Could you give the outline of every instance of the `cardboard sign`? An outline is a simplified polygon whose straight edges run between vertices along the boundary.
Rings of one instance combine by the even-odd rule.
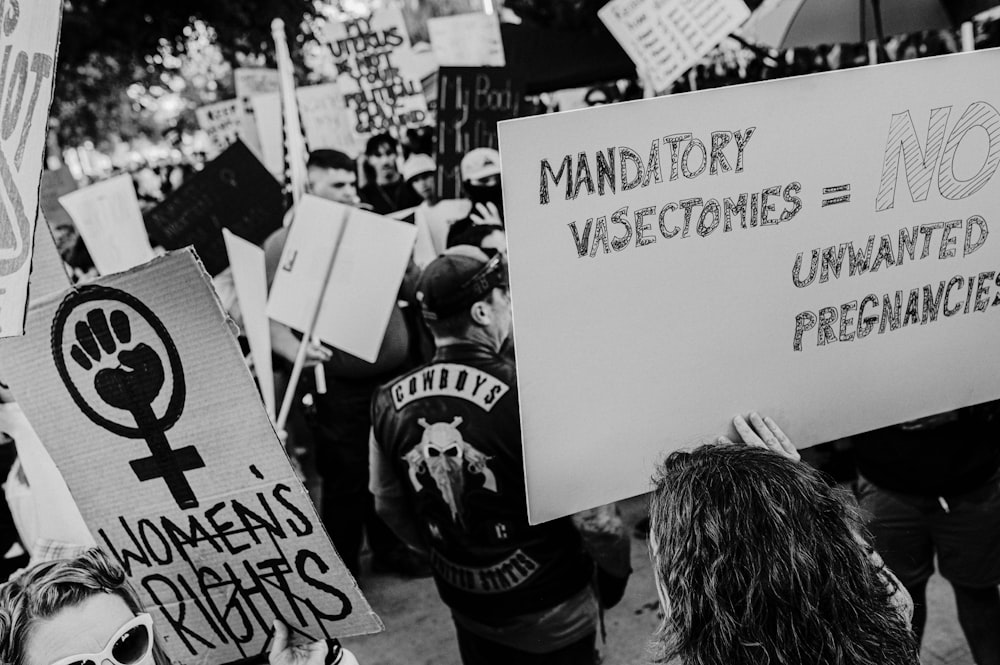
[[[32,270],[29,285],[30,300],[34,301],[40,297],[66,289],[71,283],[49,227],[44,218],[40,216],[39,223],[35,225],[34,242],[34,251],[32,259]]]
[[[465,68],[443,67],[439,70],[437,107],[438,139],[436,143],[437,189],[443,199],[462,197],[461,187],[460,162],[465,153],[476,147],[497,148],[497,122],[516,117],[520,107],[522,94],[518,83],[505,68]]]
[[[40,183],[39,200],[39,207],[52,229],[73,225],[72,219],[59,201],[60,197],[76,190],[78,186],[69,169],[64,166],[57,170],[43,170]]]
[[[129,273],[107,277],[31,306],[26,336],[0,346],[0,369],[60,470],[99,546],[122,564],[154,622],[172,663],[226,663],[267,651],[272,620],[280,616],[297,633],[316,639],[377,631],[382,627],[326,537],[309,497],[297,479],[262,407],[241,352],[195,255],[189,250],[170,254]]]
[[[389,131],[401,126],[423,125],[427,117],[427,106],[415,72],[408,71],[412,48],[400,7],[392,6],[378,10],[371,17],[326,24],[317,29],[318,36],[329,48],[335,61],[338,74],[337,82],[354,117],[354,132],[365,135]]]
[[[0,133],[0,216],[0,337],[16,336],[23,333],[35,225],[39,199],[38,195],[49,108],[51,102],[62,4],[61,0],[35,0],[20,7],[14,3],[4,14],[4,63],[0,99],[3,111]]]
[[[363,150],[364,138],[353,130],[354,124],[342,94],[336,84],[329,83],[319,85],[300,87],[296,91],[303,131],[310,152],[326,148],[336,149],[352,155],[357,154]]]
[[[195,113],[200,127],[208,134],[213,150],[210,157],[216,156],[227,148],[240,138],[244,128],[243,105],[240,99],[232,99],[204,106],[196,109]]]
[[[742,0],[612,0],[598,11],[598,15],[641,72],[650,79],[657,91],[667,90],[671,84],[748,18],[751,12]]]
[[[502,67],[506,65],[498,15],[473,12],[427,19],[427,25],[434,56],[441,67]]]
[[[184,183],[181,188],[147,214],[149,231],[155,242],[167,249],[176,249],[193,244],[208,273],[216,276],[230,264],[221,229],[226,228],[254,244],[260,244],[275,230],[281,227],[285,209],[285,202],[281,187],[245,145],[238,141],[195,176]]]
[[[248,98],[260,94],[276,93],[280,91],[280,77],[277,69],[259,68],[236,68],[234,72],[234,85],[237,98]]]
[[[307,194],[299,203],[281,257],[280,266],[271,286],[267,312],[269,317],[300,331],[306,330],[323,287],[323,283],[342,225],[346,224],[323,301],[315,335],[325,342],[369,362],[375,362],[414,244],[417,227]]]
[[[272,366],[272,351],[269,322],[266,313],[267,283],[264,252],[260,247],[241,238],[224,228],[223,235],[235,286],[244,330],[250,346],[255,372],[266,410],[273,422],[276,415],[274,381]]]
[[[1000,354],[992,352],[1000,311],[1000,239],[987,231],[1000,223],[1000,90],[980,85],[1000,67],[1000,50],[991,50],[761,83],[501,123],[500,134],[528,491],[532,521],[544,520],[647,491],[654,464],[664,453],[725,434],[734,415],[755,410],[773,416],[800,447],[1000,397]]]
[[[123,174],[75,191],[59,198],[60,202],[69,213],[86,245],[96,268],[104,275],[127,270],[153,258],[154,253],[150,245],[131,175]]]

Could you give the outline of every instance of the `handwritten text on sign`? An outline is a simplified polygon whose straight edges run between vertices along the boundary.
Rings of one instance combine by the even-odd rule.
[[[297,480],[276,437],[207,276],[189,249],[155,260],[133,271],[105,278],[31,304],[26,336],[0,344],[2,372],[66,481],[96,542],[121,564],[152,614],[171,662],[230,662],[266,651],[272,620],[279,616],[298,634],[314,639],[378,631],[380,624],[326,537],[308,495]]]
[[[4,12],[0,40],[4,53],[0,61],[0,211],[0,337],[19,335],[23,332],[34,228],[38,206],[38,192],[42,166],[42,155],[54,77],[55,61],[62,3],[58,0],[36,0],[26,3],[14,0]]]
[[[988,235],[1000,204],[1000,97],[973,82],[1000,64],[1000,52],[984,52],[820,75],[541,118],[500,123],[500,140],[505,170],[503,179],[507,204],[528,481],[533,518],[551,517],[646,490],[652,462],[664,452],[724,432],[731,415],[754,408],[780,416],[801,446],[1000,396],[999,368],[971,349],[984,348],[997,326],[989,313],[1000,313],[1000,244]],[[601,478],[575,473],[580,468],[600,470]],[[571,456],[578,460],[571,478],[564,462]],[[580,419],[579,413],[604,413],[605,419]],[[563,302],[559,317],[550,316],[553,301]],[[633,454],[621,456],[620,441],[628,441]]]

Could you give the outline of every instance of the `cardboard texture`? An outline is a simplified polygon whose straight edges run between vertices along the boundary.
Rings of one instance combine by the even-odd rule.
[[[239,98],[217,102],[201,107],[195,110],[196,117],[201,128],[208,135],[212,148],[209,158],[213,158],[225,150],[242,136],[244,128],[243,103]]]
[[[187,250],[170,254],[131,272],[109,277],[31,305],[27,336],[0,345],[0,369],[56,462],[98,544],[122,564],[151,614],[172,663],[226,663],[267,651],[271,623],[277,615],[309,639],[370,633],[382,627],[334,550],[305,490],[297,479],[265,413],[228,323],[194,254]]]
[[[267,412],[273,421],[276,415],[276,402],[272,364],[272,351],[269,322],[266,314],[267,286],[264,252],[261,248],[239,237],[226,229],[222,231],[227,251],[241,313],[244,333],[249,341],[256,376]]]
[[[334,82],[297,88],[296,93],[302,125],[309,151],[328,148],[339,150],[351,155],[359,154],[364,149],[364,138],[352,130],[354,125],[342,93]]]
[[[0,145],[0,293],[0,338],[23,334],[35,227],[39,200],[39,187],[49,108],[51,103],[62,6],[61,0],[34,0],[19,7],[13,6],[4,14],[4,80],[10,83],[0,87],[0,103],[4,109]]]
[[[73,225],[73,221],[58,199],[62,196],[76,190],[78,186],[69,169],[64,166],[57,170],[43,170],[40,183],[39,202],[40,211],[45,217],[52,229]]]
[[[148,261],[154,256],[147,234],[131,176],[122,174],[72,192],[58,199],[73,219],[79,233],[83,239],[98,271],[103,275],[124,271]]]
[[[465,153],[474,148],[481,147],[497,148],[497,122],[517,117],[521,103],[522,93],[520,84],[505,68],[477,67],[443,67],[438,71],[437,106],[438,138],[436,144],[437,190],[443,199],[462,197],[460,163]]]
[[[369,362],[375,362],[413,248],[416,232],[415,226],[307,194],[299,203],[281,256],[279,267],[272,284],[267,309],[268,317],[304,333],[323,287],[323,282],[341,225],[347,223],[322,305],[315,333],[322,341]]]
[[[500,28],[499,17],[496,13],[471,12],[427,19],[427,25],[434,56],[441,67],[502,67],[506,65]]]
[[[598,11],[598,15],[644,76],[652,82],[656,91],[667,91],[670,85],[745,21],[750,15],[750,10],[742,0],[612,0]]]
[[[1000,309],[1000,239],[990,232],[1000,208],[1000,89],[981,85],[1000,68],[1000,50],[989,50],[721,89],[500,123],[500,139],[530,517],[537,522],[648,491],[654,462],[672,450],[713,439],[729,430],[732,416],[754,410],[772,416],[800,447],[1000,397],[1000,355],[992,351]]]
[[[47,224],[41,216],[35,227],[34,240],[34,251],[32,259],[32,269],[29,285],[29,295],[31,302],[49,294],[66,289],[72,283],[59,254],[54,240]]]
[[[0,430],[12,438],[26,478],[30,487],[35,519],[31,521],[30,532],[35,536],[35,542],[23,543],[30,554],[39,539],[83,546],[92,546],[96,544],[60,472],[29,422],[19,404],[14,402],[0,404]]]
[[[275,230],[281,227],[285,209],[285,200],[280,185],[242,142],[236,142],[145,216],[150,235],[156,243],[169,250],[193,245],[208,272],[215,277],[230,264],[222,233],[225,228],[258,246]]]
[[[316,28],[317,36],[330,50],[335,61],[338,75],[337,83],[353,116],[355,133],[365,135],[390,131],[399,126],[417,126],[427,123],[427,107],[420,83],[419,60],[414,57],[401,9],[395,5],[379,9],[369,17],[340,22],[331,22]]]

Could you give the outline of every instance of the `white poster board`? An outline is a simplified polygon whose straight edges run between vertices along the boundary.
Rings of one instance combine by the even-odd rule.
[[[734,87],[500,123],[500,139],[530,517],[537,522],[647,491],[654,464],[664,453],[723,435],[734,415],[756,410],[774,417],[800,447],[1000,397],[1000,354],[993,352],[1000,317],[1000,237],[986,232],[1000,223],[1000,87],[983,85],[1000,71],[1000,50],[988,50]]]
[[[506,65],[498,15],[478,12],[428,18],[427,25],[434,56],[439,66],[502,67]]]
[[[122,174],[72,192],[59,198],[60,202],[72,218],[80,235],[83,239],[98,271],[103,275],[124,271],[148,261],[155,256],[149,242],[131,175]]]
[[[280,76],[277,69],[261,68],[236,68],[234,72],[234,85],[236,98],[248,98],[258,94],[276,93],[280,91]]]
[[[227,229],[222,230],[240,310],[244,331],[250,346],[255,372],[266,410],[272,420],[276,417],[274,379],[272,365],[272,351],[269,322],[266,314],[267,284],[264,253],[261,248],[239,237]]]
[[[283,120],[280,94],[276,92],[253,95],[250,99],[254,122],[260,147],[261,161],[272,175],[280,182],[284,182],[284,151],[282,127]]]
[[[229,663],[268,652],[274,618],[281,618],[306,641],[376,632],[382,627],[329,541],[307,492],[297,478],[263,408],[239,348],[205,274],[192,251],[182,249],[127,273],[105,277],[30,305],[26,335],[0,344],[0,371],[61,472],[96,542],[122,566],[150,614],[171,663]]]
[[[320,149],[336,149],[355,156],[364,149],[364,138],[352,130],[354,124],[341,92],[335,82],[297,88],[296,92],[303,132],[310,152]]]
[[[641,72],[652,81],[656,91],[665,91],[678,78],[746,20],[751,14],[743,0],[612,0],[598,11],[598,15]]]
[[[34,232],[39,201],[39,181],[55,72],[62,4],[61,0],[33,0],[20,6],[14,2],[3,14],[4,74],[0,81],[0,106],[3,110],[0,126],[0,226],[0,337],[15,336],[23,333]]]
[[[213,149],[207,158],[212,159],[241,137],[244,127],[243,102],[239,99],[232,99],[207,105],[196,109],[195,113],[201,129],[207,133]]]
[[[272,283],[267,312],[269,317],[301,332],[307,329],[310,317],[318,300],[341,226],[347,224],[332,270],[315,332],[322,341],[371,363],[376,360],[414,244],[416,230],[415,226],[307,194],[299,203],[282,253],[278,270]]]

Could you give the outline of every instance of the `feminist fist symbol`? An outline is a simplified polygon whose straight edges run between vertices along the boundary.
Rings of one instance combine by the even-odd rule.
[[[175,450],[171,449],[165,435],[180,413],[183,403],[183,379],[175,349],[158,319],[143,305],[122,292],[114,292],[121,297],[112,298],[129,305],[150,323],[167,348],[174,374],[173,392],[167,412],[161,419],[156,416],[153,405],[166,383],[164,364],[159,354],[149,345],[141,341],[133,342],[132,326],[127,314],[119,308],[107,314],[103,308],[92,309],[74,326],[75,340],[68,354],[86,375],[93,375],[93,385],[98,397],[109,406],[129,412],[136,423],[136,428],[127,427],[105,418],[83,399],[66,369],[59,344],[71,307],[57,314],[53,327],[53,345],[61,375],[74,398],[88,416],[98,424],[122,436],[146,439],[151,456],[131,461],[130,465],[140,482],[162,478],[180,508],[198,507],[198,502],[184,474],[205,465],[196,448],[188,446]],[[106,289],[81,298],[84,302],[94,299],[114,289]]]

